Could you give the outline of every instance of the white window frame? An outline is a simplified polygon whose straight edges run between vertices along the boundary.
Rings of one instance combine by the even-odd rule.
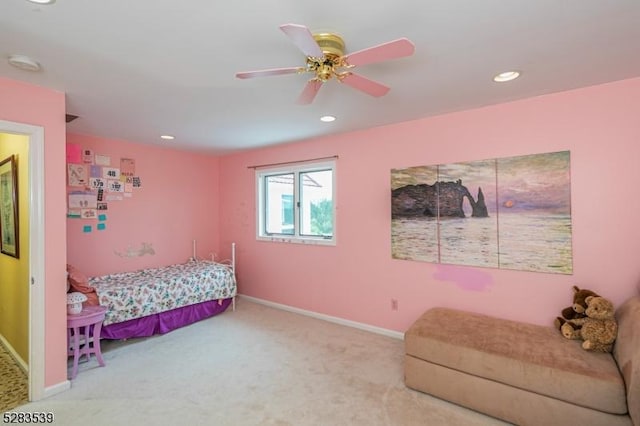
[[[257,240],[264,241],[304,244],[327,245],[336,245],[336,160],[323,160],[317,161],[291,164],[269,167],[256,168],[256,189],[257,201],[256,208],[257,232],[256,236]],[[300,219],[300,188],[299,177],[301,173],[318,171],[331,170],[332,176],[333,234],[331,237],[320,237],[316,236],[300,235],[301,230]],[[265,179],[273,175],[286,174],[290,173],[294,175],[294,234],[290,235],[280,234],[269,234],[266,232],[265,213]]]

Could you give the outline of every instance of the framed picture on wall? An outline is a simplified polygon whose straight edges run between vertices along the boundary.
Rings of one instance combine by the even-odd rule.
[[[16,159],[14,154],[0,162],[0,252],[19,259],[19,228],[17,182],[17,174]]]

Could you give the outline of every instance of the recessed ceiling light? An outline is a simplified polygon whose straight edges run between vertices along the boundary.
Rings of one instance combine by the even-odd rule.
[[[516,71],[508,71],[497,74],[495,77],[494,75],[493,81],[496,82],[506,82],[511,81],[519,77],[520,76],[520,72]]]
[[[161,135],[160,138],[166,140],[174,140],[175,138],[174,136],[170,135]]]
[[[13,66],[23,70],[32,71],[40,71],[41,67],[38,62],[24,55],[10,55],[8,58],[8,62]]]
[[[332,122],[336,120],[336,118],[335,116],[328,115],[320,117],[320,120],[324,122]]]
[[[55,2],[57,0],[27,0],[27,1],[38,4],[51,4]]]

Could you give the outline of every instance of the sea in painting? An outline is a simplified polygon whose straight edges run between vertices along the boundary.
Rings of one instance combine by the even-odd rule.
[[[553,214],[534,214],[508,213],[500,216],[500,226],[497,230],[496,221],[491,218],[454,218],[442,220],[440,226],[441,233],[440,238],[447,244],[438,244],[438,221],[434,218],[402,218],[392,219],[392,258],[399,259],[448,264],[566,274],[572,274],[572,254],[571,219],[569,215]]]

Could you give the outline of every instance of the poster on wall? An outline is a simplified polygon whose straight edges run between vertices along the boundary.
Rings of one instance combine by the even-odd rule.
[[[572,250],[570,188],[570,151],[557,152],[468,162],[395,169],[391,170],[392,258],[416,261],[564,274],[572,274]]]
[[[82,163],[82,149],[80,145],[71,143],[66,143],[66,163]]]
[[[97,210],[95,209],[81,209],[81,218],[84,219],[96,219],[97,217]]]
[[[68,164],[68,186],[86,186],[88,183],[88,170],[86,166],[82,164]]]
[[[120,179],[120,170],[116,168],[104,167],[102,169],[102,177],[105,179]]]
[[[106,186],[106,180],[102,178],[89,177],[89,187],[93,190],[103,190]]]
[[[95,164],[99,166],[110,166],[111,162],[111,160],[109,156],[100,154],[95,154]]]
[[[69,199],[68,204],[69,209],[97,209],[97,194],[92,192],[84,191],[75,191],[68,194]]]
[[[89,164],[93,164],[94,160],[94,155],[92,150],[88,149],[84,149],[83,152],[82,157],[83,155],[83,162]]]
[[[110,192],[124,192],[124,185],[121,181],[117,180],[108,180],[107,183],[107,191]]]
[[[129,177],[133,177],[135,174],[135,159],[127,158],[121,158],[120,163],[120,172],[122,176]]]
[[[102,178],[102,167],[100,166],[94,165],[90,165],[90,177],[97,178]]]

